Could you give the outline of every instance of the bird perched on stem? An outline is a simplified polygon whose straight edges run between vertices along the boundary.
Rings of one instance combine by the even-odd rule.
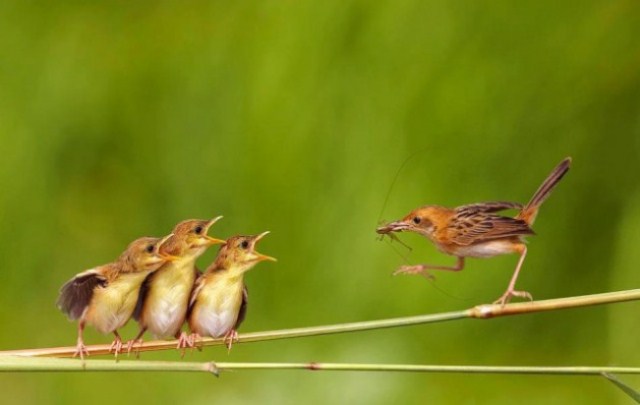
[[[161,265],[173,259],[169,256],[164,256],[159,253],[159,249],[167,240],[170,236],[161,239],[148,237],[140,238],[131,243],[122,255],[115,262],[93,268],[78,274],[62,286],[57,303],[58,308],[72,320],[78,320],[78,331],[77,348],[74,357],[79,355],[82,359],[88,354],[83,339],[83,331],[86,324],[94,325],[95,329],[104,334],[113,333],[115,337],[110,350],[117,357],[122,348],[122,340],[117,330],[124,326],[131,316],[137,303],[140,286],[147,275],[158,269]]]
[[[179,340],[177,348],[185,348],[189,343],[189,336],[181,328],[185,320],[191,293],[197,274],[197,270],[195,266],[196,259],[202,255],[209,246],[226,242],[224,240],[213,238],[207,235],[209,228],[222,217],[220,216],[210,220],[187,220],[179,223],[174,229],[170,238],[161,246],[161,253],[169,255],[175,258],[147,277],[142,284],[140,295],[133,316],[139,323],[141,329],[135,339],[129,342],[128,348],[129,352],[135,343],[141,343],[141,337],[147,329],[157,338],[175,337]]]
[[[188,322],[192,333],[190,340],[191,346],[195,346],[196,341],[202,336],[219,337],[223,336],[229,350],[237,337],[237,330],[246,315],[248,293],[243,280],[245,273],[261,261],[276,261],[275,258],[258,253],[255,249],[255,244],[270,232],[265,232],[254,236],[236,236],[229,238],[221,248],[215,260],[199,278],[191,296],[188,318]]]
[[[427,270],[442,270],[459,271],[463,269],[466,257],[485,258],[503,254],[514,253],[521,255],[506,291],[495,303],[505,305],[513,296],[532,299],[531,294],[525,291],[515,291],[515,284],[527,252],[524,237],[535,233],[530,227],[533,223],[540,207],[557,184],[570,168],[571,158],[566,157],[548,176],[526,205],[510,202],[489,202],[466,205],[451,209],[433,205],[424,206],[414,210],[402,219],[377,228],[376,232],[383,235],[392,232],[416,232],[428,238],[443,253],[457,257],[457,264],[453,266],[419,265],[403,266],[393,274],[422,274],[431,277]],[[505,209],[518,209],[519,213],[513,218],[494,214]]]

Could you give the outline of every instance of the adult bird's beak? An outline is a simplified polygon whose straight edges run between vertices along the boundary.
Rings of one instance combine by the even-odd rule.
[[[410,228],[410,225],[403,221],[395,221],[382,226],[377,228],[376,231],[379,234],[386,234],[392,232],[404,231]]]

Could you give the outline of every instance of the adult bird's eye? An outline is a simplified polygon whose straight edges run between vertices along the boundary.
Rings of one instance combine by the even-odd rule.
[[[421,218],[417,216],[413,218],[413,222],[416,224],[419,224],[421,222]]]
[[[240,244],[241,248],[246,249],[248,248],[249,244],[249,242],[245,240]]]
[[[154,249],[154,245],[148,245],[145,250],[149,253],[153,253]]]
[[[194,232],[199,235],[201,234],[203,230],[202,226],[198,226],[194,228]]]

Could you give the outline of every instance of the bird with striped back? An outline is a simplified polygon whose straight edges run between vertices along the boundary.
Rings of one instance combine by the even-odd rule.
[[[221,247],[215,260],[199,278],[191,296],[188,320],[191,331],[190,341],[192,348],[202,336],[217,337],[223,337],[229,351],[237,338],[237,330],[246,315],[248,294],[244,281],[244,274],[258,263],[262,261],[277,261],[272,257],[258,253],[255,249],[256,243],[270,232],[265,232],[258,235],[250,236],[235,236],[228,239]]]
[[[453,209],[434,205],[427,205],[414,210],[402,219],[377,228],[377,233],[385,235],[394,232],[414,232],[426,237],[443,253],[457,257],[457,264],[453,266],[442,266],[422,264],[401,267],[393,274],[422,274],[432,278],[428,270],[442,270],[459,271],[463,269],[466,257],[486,258],[509,253],[519,254],[520,257],[507,289],[501,297],[493,303],[504,305],[513,297],[533,299],[529,292],[515,290],[515,285],[527,252],[524,237],[535,234],[531,227],[541,205],[570,168],[571,158],[567,157],[557,166],[551,172],[526,205],[512,202],[486,202],[461,206]],[[520,210],[515,217],[502,216],[495,213],[509,209]]]
[[[110,350],[117,357],[122,349],[122,341],[117,329],[122,328],[131,317],[137,302],[140,286],[148,275],[174,258],[159,253],[160,247],[169,239],[170,235],[162,239],[157,238],[145,237],[133,241],[115,262],[93,268],[78,274],[62,286],[57,303],[58,308],[72,320],[78,320],[78,334],[76,350],[74,357],[79,356],[83,359],[88,353],[83,340],[83,331],[86,324],[94,326],[96,330],[104,334],[111,333],[115,334],[115,339],[111,345]]]

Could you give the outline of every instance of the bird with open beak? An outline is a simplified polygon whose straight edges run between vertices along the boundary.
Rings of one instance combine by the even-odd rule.
[[[137,302],[141,284],[148,275],[172,259],[159,253],[161,246],[172,236],[170,235],[162,239],[147,237],[140,238],[131,243],[117,261],[90,269],[77,275],[62,286],[57,303],[58,308],[72,320],[79,320],[77,346],[74,357],[79,355],[82,359],[88,354],[83,339],[83,331],[86,324],[94,326],[96,330],[104,334],[112,333],[116,336],[111,346],[111,350],[117,358],[118,354],[122,349],[122,340],[117,330],[123,327],[131,317]]]
[[[224,243],[224,240],[211,237],[207,235],[209,228],[222,217],[220,216],[210,220],[187,220],[179,223],[174,229],[171,237],[161,248],[161,253],[174,258],[144,280],[136,308],[133,317],[139,322],[140,330],[135,339],[129,343],[128,350],[130,351],[135,343],[141,343],[141,338],[145,331],[149,330],[156,338],[165,338],[174,337],[178,339],[178,348],[185,348],[189,342],[189,336],[181,330],[186,317],[190,296],[198,273],[194,263],[206,250],[211,245]]]
[[[255,250],[256,244],[269,232],[265,232],[258,235],[250,236],[235,236],[228,239],[221,247],[215,260],[198,279],[190,300],[188,320],[191,331],[190,342],[193,347],[199,338],[205,336],[214,337],[223,337],[229,351],[232,345],[237,339],[237,330],[246,315],[248,294],[244,281],[244,274],[258,263],[262,261],[276,261],[275,258],[259,253]]]

